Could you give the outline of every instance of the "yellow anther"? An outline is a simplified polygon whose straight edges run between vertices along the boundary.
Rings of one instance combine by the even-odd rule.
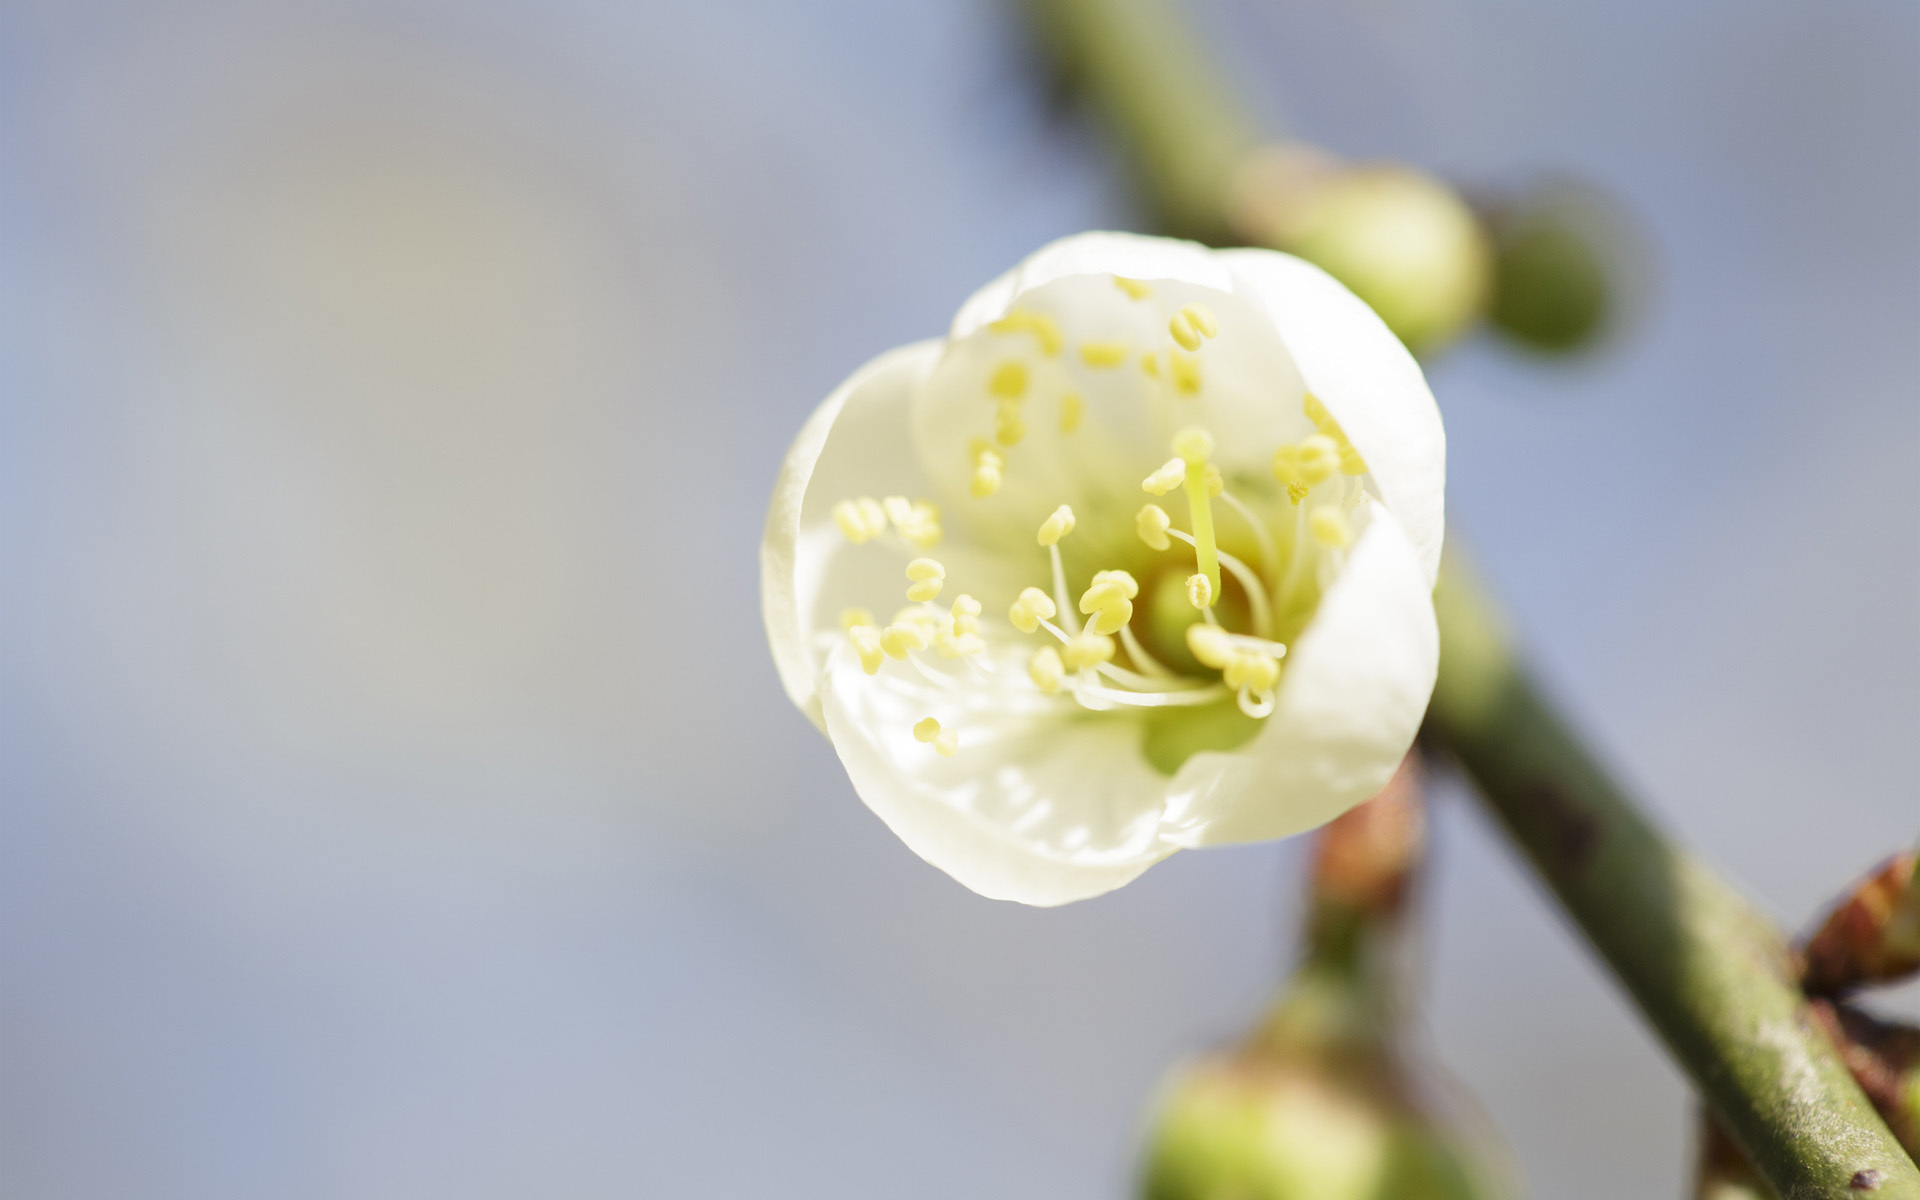
[[[1043,353],[1050,357],[1058,353],[1064,341],[1057,322],[1049,315],[1028,310],[1017,310],[988,325],[990,332],[1002,334],[1033,333]]]
[[[1189,650],[1200,663],[1216,670],[1222,670],[1230,663],[1236,652],[1232,644],[1231,635],[1218,626],[1203,622],[1198,622],[1187,627],[1186,638]]]
[[[1072,433],[1080,426],[1084,412],[1083,401],[1078,394],[1069,392],[1062,395],[1061,400],[1060,431],[1064,433]]]
[[[1024,364],[1016,361],[1007,361],[997,366],[988,379],[987,388],[990,394],[1001,399],[1017,400],[1024,396],[1028,385],[1028,370]]]
[[[1112,584],[1120,588],[1124,597],[1130,600],[1136,598],[1139,593],[1139,584],[1128,571],[1116,569],[1097,571],[1092,578],[1093,585]]]
[[[886,513],[881,503],[869,497],[840,501],[832,510],[832,515],[841,533],[852,543],[861,544],[871,540],[885,531],[887,524]]]
[[[1207,462],[1215,447],[1214,438],[1202,428],[1190,427],[1177,433],[1172,442],[1173,452],[1189,466],[1200,466]]]
[[[1210,498],[1219,498],[1224,492],[1224,478],[1217,465],[1210,462],[1206,465],[1204,476],[1205,487]]]
[[[945,730],[933,739],[933,748],[941,757],[953,757],[957,752],[959,746],[957,733],[951,730]]]
[[[1084,614],[1090,614],[1111,604],[1129,599],[1123,587],[1116,582],[1096,580],[1083,594],[1078,603],[1079,611]]]
[[[1356,475],[1366,474],[1368,470],[1366,463],[1353,447],[1341,427],[1319,400],[1308,392],[1304,397],[1303,406],[1304,412],[1320,433],[1334,442],[1338,452],[1339,469],[1343,474]]]
[[[981,653],[987,648],[984,640],[975,632],[960,631],[957,627],[957,622],[950,620],[940,622],[933,635],[933,648],[941,657],[949,659]]]
[[[1154,504],[1149,503],[1142,506],[1136,517],[1136,531],[1141,540],[1152,549],[1159,551],[1167,550],[1171,544],[1167,531],[1171,526],[1171,520],[1165,510]]]
[[[1197,351],[1204,340],[1184,309],[1172,317],[1169,322],[1169,332],[1175,342],[1187,351]]]
[[[1151,288],[1144,282],[1126,277],[1114,275],[1114,283],[1133,300],[1141,300],[1151,295]]]
[[[876,622],[873,614],[868,610],[861,608],[846,608],[840,615],[840,626],[843,631],[849,631],[857,626],[872,625]]]
[[[1110,661],[1114,656],[1116,649],[1114,640],[1106,635],[1089,632],[1085,632],[1069,640],[1062,648],[1062,659],[1065,670],[1075,672]]]
[[[889,496],[882,503],[885,515],[908,542],[921,549],[929,549],[941,539],[941,529],[938,508],[928,501],[911,502],[900,496]]]
[[[1132,603],[1124,599],[1119,599],[1102,606],[1096,612],[1092,613],[1087,625],[1087,631],[1096,634],[1110,634],[1116,632],[1130,623],[1134,611]]]
[[[980,601],[965,593],[955,596],[950,609],[956,633],[960,635],[977,634],[979,630],[979,618],[983,610]]]
[[[912,728],[913,736],[921,743],[932,743],[941,734],[941,724],[936,718],[930,716],[918,722]]]
[[[1183,459],[1177,457],[1170,460],[1144,479],[1142,484],[1143,490],[1155,495],[1164,495],[1184,483],[1186,476],[1186,465]]]
[[[975,449],[974,464],[969,493],[976,498],[984,498],[995,493],[1001,485],[1004,460],[1000,454],[983,443]]]
[[[1255,652],[1240,651],[1233,654],[1223,670],[1223,683],[1235,689],[1243,687],[1255,692],[1270,691],[1277,683],[1280,672],[1279,662],[1271,656]]]
[[[1350,524],[1342,512],[1333,506],[1325,506],[1314,509],[1309,515],[1308,520],[1309,529],[1315,541],[1328,548],[1343,548],[1351,544],[1353,536]]]
[[[916,621],[894,622],[880,631],[879,645],[887,656],[897,660],[905,659],[910,651],[926,649],[931,640],[931,630]]]
[[[995,440],[1003,446],[1012,446],[1018,444],[1024,437],[1027,430],[1019,406],[1008,402],[1003,402],[996,411],[994,431]]]
[[[1204,337],[1209,339],[1218,337],[1220,332],[1217,319],[1209,307],[1199,302],[1193,302],[1183,306],[1181,311],[1195,331]]]
[[[1189,396],[1197,395],[1202,389],[1203,377],[1200,359],[1175,351],[1169,351],[1169,364],[1171,377],[1177,392]]]
[[[906,593],[909,600],[917,602],[926,602],[935,599],[942,590],[945,576],[944,566],[936,560],[922,557],[913,560],[906,566],[906,575],[910,583]]]
[[[1214,594],[1210,581],[1204,573],[1195,573],[1187,578],[1187,592],[1189,601],[1194,608],[1203,610],[1212,606]]]
[[[1010,622],[1022,633],[1035,633],[1041,620],[1051,620],[1056,614],[1057,610],[1054,600],[1043,591],[1035,587],[1027,587],[1019,594],[1009,611]]]
[[[1339,469],[1340,453],[1337,443],[1331,438],[1322,434],[1314,434],[1296,444],[1282,445],[1275,453],[1273,468],[1276,479],[1288,485],[1291,492],[1294,487],[1309,488],[1329,478]]]
[[[906,658],[909,651],[926,649],[931,639],[928,629],[917,621],[900,621],[887,626],[879,635],[879,645],[886,655],[897,660]]]
[[[1065,669],[1059,653],[1050,645],[1036,651],[1029,660],[1028,667],[1029,677],[1044,694],[1057,694],[1064,683]]]
[[[1079,611],[1094,617],[1087,627],[1095,634],[1108,634],[1116,632],[1130,622],[1133,611],[1132,598],[1138,594],[1138,586],[1129,573],[1115,570],[1098,572],[1078,603]]]
[[[1062,504],[1041,524],[1037,533],[1037,543],[1042,546],[1053,546],[1062,538],[1073,531],[1076,523],[1074,513],[1068,505]]]
[[[881,630],[872,624],[858,624],[847,629],[848,636],[865,673],[871,676],[877,673],[884,659]]]
[[[926,636],[931,638],[941,622],[939,615],[934,611],[920,604],[914,604],[902,608],[896,612],[893,618],[893,624],[913,625],[919,627]]]
[[[1159,358],[1155,352],[1148,352],[1142,356],[1141,365],[1143,373],[1148,377],[1156,380],[1160,378],[1161,370]]]
[[[1128,354],[1128,347],[1125,341],[1088,341],[1081,344],[1079,350],[1082,361],[1089,367],[1099,369],[1107,369],[1119,366],[1124,362]]]

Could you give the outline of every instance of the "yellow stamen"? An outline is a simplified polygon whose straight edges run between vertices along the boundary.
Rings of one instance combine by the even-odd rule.
[[[1066,642],[1062,650],[1063,664],[1067,671],[1074,672],[1108,662],[1114,657],[1116,646],[1112,638],[1098,633],[1084,632]]]
[[[974,466],[970,484],[970,494],[976,498],[984,498],[997,492],[1003,480],[1004,459],[998,452],[982,442],[976,445],[974,452]]]
[[[1029,310],[1017,310],[988,325],[990,331],[999,334],[1032,333],[1036,338],[1043,353],[1050,357],[1059,353],[1064,341],[1057,323],[1050,315]]]
[[[1096,572],[1090,585],[1078,603],[1079,612],[1095,617],[1088,625],[1089,631],[1096,634],[1112,634],[1130,622],[1133,612],[1131,601],[1138,593],[1138,584],[1128,572],[1117,570]]]
[[[877,673],[884,659],[880,628],[871,624],[858,624],[847,629],[849,639],[854,648],[865,673],[871,676]]]
[[[946,729],[933,739],[933,747],[937,753],[943,757],[953,757],[957,752],[959,746],[957,733]]]
[[[1143,373],[1148,377],[1156,380],[1160,378],[1161,371],[1158,356],[1151,351],[1142,356],[1141,365]]]
[[[1310,531],[1316,542],[1328,548],[1345,548],[1352,543],[1352,529],[1344,514],[1337,508],[1330,506],[1315,508],[1309,515],[1308,522]]]
[[[1219,336],[1219,325],[1215,316],[1205,304],[1198,302],[1193,302],[1183,306],[1181,313],[1196,332],[1205,338],[1211,339]]]
[[[1323,434],[1313,434],[1296,444],[1283,445],[1276,450],[1273,462],[1273,469],[1276,479],[1288,485],[1290,490],[1295,486],[1309,488],[1330,478],[1340,467],[1340,450],[1334,439]]]
[[[1064,683],[1065,669],[1059,653],[1050,645],[1036,651],[1029,660],[1028,673],[1033,682],[1044,694],[1057,694]]]
[[[1201,573],[1195,573],[1187,578],[1187,592],[1189,601],[1194,608],[1203,610],[1211,607],[1214,595],[1212,587],[1206,575]]]
[[[1186,310],[1174,314],[1169,323],[1169,332],[1175,342],[1189,352],[1198,350],[1203,340],[1201,335],[1195,327]]]
[[[943,588],[945,573],[944,566],[936,560],[922,557],[913,560],[906,566],[906,575],[910,583],[906,594],[908,599],[915,602],[927,602],[935,599]]]
[[[1079,350],[1082,361],[1090,368],[1105,369],[1120,366],[1125,360],[1128,353],[1128,345],[1123,341],[1089,341],[1081,344]]]
[[[885,531],[887,524],[887,514],[881,503],[869,497],[841,501],[833,507],[832,515],[841,533],[852,543],[861,544],[871,540]]]
[[[1133,300],[1143,300],[1151,294],[1151,288],[1144,282],[1135,279],[1114,275],[1114,283]]]
[[[848,608],[843,610],[840,616],[840,626],[843,631],[849,631],[856,626],[875,624],[875,619],[871,611],[861,608]]]
[[[1175,452],[1186,464],[1185,488],[1190,510],[1190,518],[1199,572],[1205,576],[1208,587],[1207,603],[1221,595],[1218,555],[1215,540],[1206,467],[1213,448],[1213,439],[1203,429],[1190,428],[1175,436],[1173,447]]]
[[[941,539],[941,529],[938,508],[926,500],[910,502],[903,496],[890,496],[881,501],[885,514],[905,540],[921,549],[929,549]]]
[[[1055,545],[1061,538],[1072,532],[1075,526],[1075,517],[1070,507],[1062,504],[1042,523],[1037,533],[1037,543],[1043,547]]]
[[[1143,490],[1155,495],[1164,495],[1184,482],[1186,477],[1186,464],[1181,458],[1175,457],[1150,474],[1142,483]]]
[[[1199,359],[1176,351],[1169,351],[1169,360],[1171,377],[1176,389],[1180,394],[1189,396],[1196,395],[1201,391],[1203,378],[1201,365]]]
[[[1198,622],[1187,627],[1186,638],[1189,649],[1196,659],[1204,665],[1217,670],[1225,669],[1235,653],[1230,635],[1221,627],[1203,622]]]
[[[1253,652],[1236,652],[1223,669],[1223,681],[1230,687],[1237,689],[1243,687],[1255,692],[1267,691],[1273,688],[1279,679],[1280,663],[1271,656]]]
[[[1024,396],[1028,385],[1028,370],[1024,364],[1016,361],[1008,361],[999,365],[989,377],[987,388],[990,394],[998,398],[1009,400],[1017,400]]]
[[[938,719],[930,716],[918,722],[912,728],[913,736],[921,743],[932,743],[942,730]]]
[[[1026,427],[1019,405],[1009,402],[1002,402],[996,412],[994,434],[996,441],[1005,446],[1012,446],[1017,444],[1025,437]]]
[[[1026,587],[1018,596],[1009,611],[1010,622],[1022,633],[1034,633],[1039,627],[1040,621],[1052,619],[1058,613],[1054,600],[1043,591],[1035,587]]]
[[[1093,585],[1105,585],[1109,584],[1119,587],[1124,597],[1130,600],[1137,597],[1139,593],[1139,585],[1133,576],[1125,570],[1112,569],[1096,572],[1092,578]]]
[[[887,656],[898,660],[906,658],[910,650],[926,650],[930,640],[928,632],[919,622],[903,621],[889,625],[879,635],[879,646]]]
[[[1061,402],[1060,428],[1063,433],[1072,433],[1078,428],[1082,421],[1084,409],[1083,402],[1078,394],[1069,392],[1062,395]]]
[[[1339,424],[1316,397],[1308,393],[1304,397],[1303,406],[1304,412],[1320,434],[1332,440],[1338,448],[1339,464],[1342,473],[1350,475],[1366,474],[1368,470],[1366,463],[1353,447]]]
[[[950,609],[956,632],[962,635],[979,633],[979,618],[983,610],[980,601],[965,593],[955,596]]]
[[[1170,518],[1165,510],[1149,502],[1139,510],[1136,519],[1136,531],[1141,540],[1152,549],[1162,552],[1171,546],[1167,532],[1171,525]]]

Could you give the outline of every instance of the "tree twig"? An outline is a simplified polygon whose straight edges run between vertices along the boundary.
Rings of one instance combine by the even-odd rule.
[[[1861,1195],[1920,1200],[1920,1177],[1809,1012],[1783,938],[1737,892],[1657,830],[1592,758],[1527,675],[1503,633],[1498,615],[1455,556],[1451,555],[1437,600],[1443,645],[1440,683],[1429,718],[1429,732],[1471,775],[1490,806],[1753,1162],[1787,1200]],[[1252,147],[1257,126],[1208,63],[1170,0],[1028,0],[1029,15],[1063,70],[1100,108],[1126,144],[1154,209],[1172,231],[1207,239],[1225,236],[1227,191],[1239,158]]]

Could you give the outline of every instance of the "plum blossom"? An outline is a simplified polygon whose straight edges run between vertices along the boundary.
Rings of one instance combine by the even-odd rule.
[[[1318,268],[1284,254],[1096,232],[1049,244],[965,302],[946,336],[889,351],[859,369],[815,411],[790,449],[775,489],[762,550],[763,612],[776,666],[789,697],[830,738],[859,796],[915,852],[980,894],[1043,906],[1111,891],[1178,849],[1283,837],[1327,822],[1382,788],[1411,744],[1433,688],[1438,648],[1431,598],[1443,533],[1444,432],[1419,366],[1370,309]]]

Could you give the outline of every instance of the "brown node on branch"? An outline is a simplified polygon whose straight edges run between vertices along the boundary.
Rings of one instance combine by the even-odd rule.
[[[1906,852],[1889,858],[1867,877],[1853,885],[1798,951],[1803,985],[1809,995],[1831,995],[1862,986],[1893,982],[1920,970],[1920,878],[1916,878],[1916,853]]]
[[[1311,895],[1316,904],[1335,904],[1372,917],[1391,917],[1403,909],[1425,844],[1425,820],[1420,767],[1417,754],[1409,754],[1385,788],[1374,798],[1354,808],[1325,827],[1315,844],[1311,874]]]

